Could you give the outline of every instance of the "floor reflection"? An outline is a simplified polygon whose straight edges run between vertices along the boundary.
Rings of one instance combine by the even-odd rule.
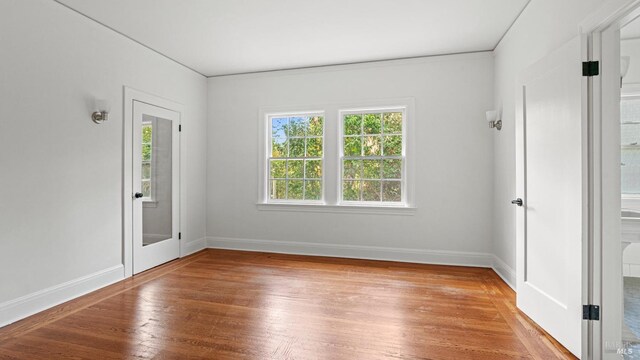
[[[133,355],[143,358],[152,358],[160,354],[163,349],[164,339],[167,325],[166,322],[165,307],[168,306],[161,301],[167,295],[162,293],[162,288],[158,282],[154,281],[144,285],[139,288],[139,294],[136,298],[135,315],[134,323],[136,324],[136,331],[131,340],[134,345],[133,351]]]
[[[405,320],[408,305],[405,300],[415,289],[415,284],[399,280],[378,280],[379,285],[368,285],[376,279],[367,274],[351,274],[350,280],[362,279],[362,284],[346,289],[337,285],[338,279],[326,279],[326,273],[322,271],[287,271],[277,272],[276,282],[272,274],[259,280],[262,298],[257,300],[262,311],[258,312],[260,326],[255,328],[252,337],[260,340],[261,354],[267,354],[276,359],[307,358],[311,349],[328,349],[339,354],[343,358],[352,358],[355,351],[352,344],[354,340],[361,345],[361,349],[374,348],[383,344],[387,351],[394,353],[417,354],[422,350],[409,341],[410,337],[407,330],[410,326]],[[386,318],[386,324],[382,325],[375,319]]]

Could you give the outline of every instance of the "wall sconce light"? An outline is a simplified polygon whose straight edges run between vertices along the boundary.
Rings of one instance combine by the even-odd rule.
[[[486,118],[489,123],[489,127],[492,128],[496,128],[497,130],[501,130],[502,128],[502,120],[498,119],[498,115],[497,111],[493,110],[486,112]]]
[[[92,113],[92,119],[96,124],[100,124],[104,121],[108,120],[108,112],[104,110],[99,110],[101,111],[96,111]]]
[[[95,107],[97,110],[92,113],[91,117],[93,121],[97,124],[100,124],[105,121],[108,120],[109,114],[109,108],[105,100],[96,100],[95,103]]]
[[[621,56],[620,67],[620,85],[622,89],[622,83],[623,79],[626,75],[628,72],[630,64],[630,56]]]

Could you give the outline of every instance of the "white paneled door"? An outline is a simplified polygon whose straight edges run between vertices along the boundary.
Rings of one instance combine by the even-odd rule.
[[[518,82],[516,118],[517,182],[517,198],[513,202],[517,212],[517,306],[576,356],[581,356],[582,301],[583,183],[583,166],[582,145],[583,133],[581,104],[582,86],[580,39],[576,38],[549,55],[525,71]]]
[[[133,273],[135,274],[179,257],[179,131],[180,113],[134,100],[133,104],[132,185],[133,217],[132,221],[133,239]]]

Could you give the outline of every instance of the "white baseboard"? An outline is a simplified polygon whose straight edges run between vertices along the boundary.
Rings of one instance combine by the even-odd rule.
[[[380,260],[432,264],[483,267],[491,268],[493,264],[493,255],[485,253],[465,252],[381,247],[333,244],[309,243],[283,241],[248,239],[213,237],[207,237],[208,248],[251,251],[259,251],[277,253],[335,257]]]
[[[5,302],[0,304],[0,327],[2,327],[47,309],[91,292],[124,279],[124,269],[122,264],[76,279]]]
[[[181,257],[187,256],[194,253],[204,249],[207,248],[207,239],[203,237],[199,239],[184,243],[182,246]]]
[[[499,258],[493,254],[493,262],[492,267],[495,272],[502,278],[505,283],[515,291],[516,291],[516,274],[514,270],[503,261]]]

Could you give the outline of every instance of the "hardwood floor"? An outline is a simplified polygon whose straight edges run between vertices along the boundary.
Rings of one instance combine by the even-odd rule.
[[[515,308],[515,293],[490,269],[428,265],[217,250],[206,250],[194,255],[169,263],[11,325],[0,330],[0,359],[367,359],[564,359],[575,358]]]

